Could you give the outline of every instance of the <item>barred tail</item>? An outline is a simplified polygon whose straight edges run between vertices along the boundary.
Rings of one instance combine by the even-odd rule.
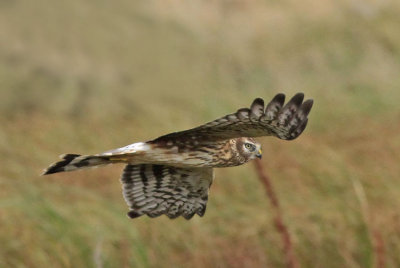
[[[110,157],[106,156],[81,155],[75,154],[66,154],[61,156],[62,160],[55,163],[48,167],[43,173],[44,175],[61,172],[70,171],[91,167],[102,165],[110,163]]]

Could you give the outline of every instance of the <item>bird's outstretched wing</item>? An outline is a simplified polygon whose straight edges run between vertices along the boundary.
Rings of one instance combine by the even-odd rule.
[[[297,138],[305,129],[308,121],[307,117],[312,107],[313,103],[312,98],[303,102],[304,97],[304,93],[298,93],[285,105],[285,94],[277,94],[264,108],[264,101],[260,97],[254,100],[250,108],[245,108],[239,109],[236,113],[230,114],[208,123],[195,128],[162,136],[151,142],[158,142],[187,139],[200,140],[218,140],[242,137],[275,136],[281,139],[290,140]]]
[[[170,218],[175,218],[182,215],[186,220],[192,218],[194,214],[198,214],[199,216],[203,216],[205,212],[208,199],[208,191],[213,179],[213,172],[212,168],[179,168],[165,165],[143,164],[135,165],[129,164],[125,167],[121,179],[123,191],[123,195],[130,209],[127,216],[134,218],[144,215],[155,217],[165,214]]]

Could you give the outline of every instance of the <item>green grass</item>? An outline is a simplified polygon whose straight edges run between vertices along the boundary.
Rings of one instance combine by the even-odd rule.
[[[270,98],[279,91],[289,96],[300,90],[315,101],[308,128],[300,138],[290,143],[271,138],[260,138],[264,148],[264,161],[281,204],[284,220],[291,235],[295,254],[302,267],[374,267],[377,260],[375,232],[380,232],[384,242],[386,267],[400,267],[400,233],[399,128],[400,72],[399,4],[394,0],[383,3],[346,1],[302,2],[291,1],[221,2],[154,2],[144,3],[128,1],[39,1],[7,1],[0,4],[0,243],[0,267],[76,267],[285,267],[281,240],[272,223],[273,216],[268,201],[251,165],[217,170],[205,217],[191,220],[143,217],[132,221],[125,216],[127,209],[120,192],[119,178],[122,166],[40,177],[41,170],[63,153],[96,153],[203,123],[250,104],[254,97]]]

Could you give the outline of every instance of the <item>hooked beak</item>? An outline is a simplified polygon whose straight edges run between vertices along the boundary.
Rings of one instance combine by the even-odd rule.
[[[259,149],[256,155],[257,158],[261,159],[262,157],[262,151],[263,150]]]

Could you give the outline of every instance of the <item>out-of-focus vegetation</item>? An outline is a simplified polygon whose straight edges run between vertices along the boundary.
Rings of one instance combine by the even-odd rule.
[[[165,217],[130,220],[125,216],[127,209],[120,192],[119,176],[123,166],[111,166],[100,169],[40,177],[41,170],[63,153],[96,153],[203,123],[250,104],[254,97],[270,98],[279,91],[291,95],[300,90],[315,101],[308,128],[300,138],[291,142],[262,137],[265,164],[273,181],[292,240],[295,253],[302,267],[372,267],[382,255],[388,267],[400,267],[400,108],[400,1],[377,1],[344,0],[340,1],[126,1],[11,1],[0,2],[0,267],[142,267],[280,267],[285,265],[281,241],[272,223],[269,204],[251,165],[217,170],[206,214],[203,218],[169,220]]]

